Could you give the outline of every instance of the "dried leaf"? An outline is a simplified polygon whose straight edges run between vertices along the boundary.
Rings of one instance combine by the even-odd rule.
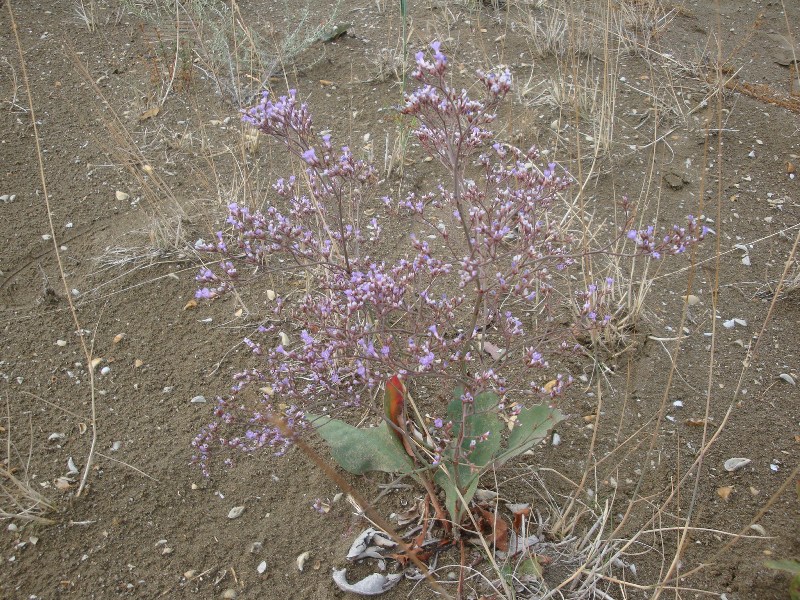
[[[509,505],[509,509],[512,511],[513,517],[513,530],[517,532],[521,533],[524,520],[530,517],[531,509],[529,504],[520,504],[516,505]]]
[[[70,489],[72,482],[68,478],[64,477],[59,477],[53,482],[56,488],[61,491],[66,491]]]
[[[113,344],[117,344],[123,340],[126,336],[126,334],[124,333],[120,333],[116,335],[115,335],[112,341]]]
[[[508,526],[503,519],[491,512],[481,507],[477,507],[480,514],[479,524],[483,533],[486,537],[488,543],[503,552],[507,551],[509,547],[509,530]]]
[[[348,583],[346,576],[346,569],[333,570],[333,580],[340,589],[345,592],[368,596],[380,595],[392,588],[403,578],[403,574],[391,574],[387,576],[377,573],[371,575],[353,584]]]
[[[196,299],[190,299],[185,305],[182,310],[191,310],[197,307],[198,303]]]
[[[333,85],[334,82],[329,80],[322,79],[318,82],[323,86],[329,86]]]
[[[723,486],[717,489],[717,494],[722,500],[727,501],[734,489],[733,486]]]
[[[160,111],[160,107],[156,106],[145,111],[139,116],[139,120],[142,121],[152,118],[158,115]]]

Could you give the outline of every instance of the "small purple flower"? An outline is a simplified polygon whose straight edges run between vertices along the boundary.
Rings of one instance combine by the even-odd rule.
[[[302,159],[307,163],[312,166],[318,166],[320,163],[316,155],[315,151],[316,150],[312,147],[307,150],[301,154]]]
[[[435,359],[435,355],[430,351],[423,356],[419,358],[419,362],[420,366],[424,369],[428,369],[433,363]]]

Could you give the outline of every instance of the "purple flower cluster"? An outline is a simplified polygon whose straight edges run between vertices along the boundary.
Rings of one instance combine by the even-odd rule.
[[[257,274],[270,273],[281,280],[300,275],[306,283],[302,291],[288,285],[275,301],[273,319],[245,339],[257,366],[237,373],[230,396],[218,399],[213,421],[195,438],[195,459],[207,474],[213,447],[253,451],[268,447],[281,454],[292,444],[286,433],[301,434],[310,408],[318,413],[371,402],[392,375],[450,389],[463,385],[464,414],[468,416],[472,400],[484,390],[493,390],[501,400],[497,409],[513,416],[523,405],[505,400],[508,385],[503,372],[520,368],[549,371],[548,355],[574,349],[571,328],[558,323],[558,277],[578,260],[570,237],[552,216],[555,199],[571,180],[552,163],[539,168],[537,149],[523,150],[497,140],[489,125],[497,119],[495,109],[511,88],[510,71],[477,74],[485,95],[478,101],[447,83],[448,60],[434,41],[431,54],[417,53],[415,76],[420,88],[406,96],[401,112],[417,120],[414,133],[422,149],[441,163],[447,176],[423,193],[409,193],[399,201],[383,198],[387,213],[363,223],[361,205],[376,197],[377,174],[373,166],[355,157],[348,147],[335,148],[329,135],[316,134],[308,107],[299,101],[294,90],[274,101],[266,92],[258,105],[244,112],[243,120],[285,147],[301,166],[303,176],[277,180],[273,186],[275,200],[259,211],[231,202],[226,227],[210,242],[198,241],[195,248],[219,260],[200,269],[198,298],[216,300]],[[652,229],[628,233],[641,254],[676,254],[702,238],[705,232],[691,217],[688,224],[656,243]],[[588,328],[612,318],[606,283],[577,294],[581,325]],[[555,399],[572,382],[570,376],[542,373],[543,382],[529,380],[529,393]],[[390,218],[393,230],[410,229],[403,251],[394,256],[384,243]],[[437,457],[446,452],[450,424],[434,413],[430,421],[438,434]],[[373,256],[382,243],[381,259]]]
[[[690,214],[687,218],[687,227],[674,225],[669,233],[659,239],[653,226],[640,230],[631,229],[627,234],[628,239],[632,240],[639,251],[658,260],[663,255],[674,255],[683,253],[691,246],[703,240],[710,231],[707,227],[699,224],[695,217]]]

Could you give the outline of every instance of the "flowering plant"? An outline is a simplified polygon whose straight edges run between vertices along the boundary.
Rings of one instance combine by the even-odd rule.
[[[476,74],[484,95],[479,101],[448,83],[448,61],[435,41],[430,54],[417,53],[414,77],[421,85],[406,97],[401,112],[416,119],[415,135],[422,149],[440,164],[445,174],[438,185],[423,192],[410,192],[398,201],[383,197],[384,217],[363,217],[376,211],[378,172],[346,147],[335,148],[329,135],[317,135],[307,105],[300,103],[294,90],[274,101],[266,92],[258,105],[246,111],[243,120],[282,145],[302,166],[302,173],[274,183],[275,199],[261,211],[230,203],[226,229],[209,242],[197,241],[196,249],[221,256],[215,268],[202,268],[198,298],[217,299],[244,282],[245,276],[268,272],[305,279],[305,290],[294,289],[276,297],[272,317],[258,328],[258,335],[244,340],[259,359],[256,367],[237,373],[231,396],[219,398],[214,419],[195,439],[196,460],[207,474],[215,445],[250,452],[272,447],[280,455],[311,425],[330,445],[336,462],[353,473],[377,470],[414,474],[427,488],[434,503],[436,484],[445,491],[446,513],[436,504],[440,520],[459,525],[482,473],[533,447],[563,415],[546,403],[525,408],[525,397],[553,402],[573,381],[567,374],[551,374],[549,356],[584,350],[574,340],[575,328],[589,331],[606,326],[613,315],[607,301],[610,282],[594,283],[569,298],[575,313],[574,326],[557,317],[563,304],[559,280],[582,255],[553,211],[570,178],[553,164],[538,168],[539,152],[501,143],[489,127],[497,118],[496,109],[512,87],[509,70]],[[640,255],[679,254],[706,234],[692,217],[660,240],[653,229],[621,229]],[[356,429],[341,417],[350,408],[368,405],[382,389],[385,397],[382,423],[374,429]],[[389,242],[407,239],[406,250],[393,250]],[[259,390],[255,400],[242,392],[250,386]],[[527,381],[523,388],[510,389],[510,372],[514,382]],[[281,330],[293,325],[294,339]],[[401,228],[408,228],[408,237],[396,234]]]

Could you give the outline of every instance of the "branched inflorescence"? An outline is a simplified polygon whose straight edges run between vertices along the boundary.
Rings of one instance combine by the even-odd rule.
[[[248,451],[272,447],[281,454],[292,442],[281,432],[301,432],[308,408],[331,410],[367,402],[391,375],[427,381],[447,390],[463,385],[465,407],[481,391],[492,389],[502,398],[497,411],[518,412],[520,402],[506,402],[506,369],[548,369],[548,353],[573,350],[570,330],[553,317],[557,308],[556,277],[578,260],[570,238],[553,215],[554,205],[570,179],[553,164],[539,169],[536,149],[525,151],[497,140],[489,125],[497,118],[496,109],[511,88],[510,71],[477,74],[485,96],[478,101],[447,83],[448,61],[435,41],[430,57],[418,52],[414,75],[421,87],[406,96],[401,112],[416,119],[415,136],[423,150],[440,162],[447,176],[425,193],[410,193],[398,201],[383,197],[392,224],[413,222],[405,253],[392,259],[373,256],[388,227],[375,218],[363,223],[361,205],[375,196],[376,170],[345,147],[335,148],[329,135],[317,135],[307,105],[298,101],[295,90],[273,101],[265,91],[260,104],[246,111],[243,120],[279,143],[303,165],[302,176],[279,180],[273,185],[276,201],[262,211],[231,203],[226,227],[212,242],[197,241],[196,249],[220,256],[214,267],[200,269],[198,298],[217,299],[232,290],[245,272],[262,269],[299,272],[310,282],[305,293],[277,298],[274,320],[292,324],[296,332],[288,344],[278,342],[276,323],[266,324],[244,342],[258,358],[257,367],[236,374],[231,396],[218,399],[214,421],[195,438],[196,460],[208,474],[210,451],[219,446]],[[659,241],[652,228],[627,232],[639,253],[653,256],[680,253],[706,233],[693,218]],[[611,319],[604,282],[577,295],[579,321],[588,328]],[[562,393],[572,378],[559,374],[548,386],[531,379],[526,392],[552,398]],[[443,433],[441,444],[447,444],[448,422],[434,413],[430,427]],[[256,403],[245,402],[242,392],[247,385],[259,390]],[[530,312],[541,316],[534,331],[524,320]],[[276,417],[289,427],[277,428]]]

